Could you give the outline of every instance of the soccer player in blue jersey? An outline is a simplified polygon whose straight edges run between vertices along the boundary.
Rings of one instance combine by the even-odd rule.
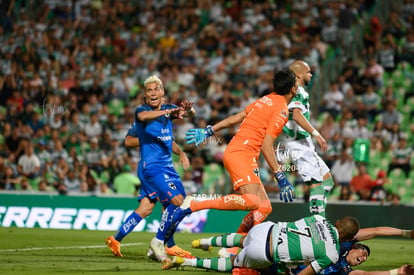
[[[138,166],[137,173],[141,183],[140,192],[137,199],[139,202],[138,208],[134,210],[114,235],[107,238],[106,243],[114,255],[119,257],[123,256],[120,249],[120,243],[129,233],[133,231],[140,221],[151,214],[156,203],[157,197],[157,192],[152,189],[149,185],[145,183],[145,179],[141,174],[142,172],[141,161]],[[135,121],[129,128],[125,138],[125,146],[130,147],[138,147],[139,145],[138,133]],[[172,152],[180,157],[180,163],[186,171],[190,166],[189,158],[173,140]],[[181,251],[179,247],[174,247],[174,240],[171,238],[171,247],[166,252],[176,251]],[[182,257],[184,256],[181,252]],[[151,250],[149,254],[151,254]]]
[[[108,244],[115,255],[121,256],[120,249],[116,249],[116,243],[127,234],[132,231],[135,226],[145,215],[150,213],[155,203],[155,197],[161,202],[164,208],[160,226],[158,231],[156,237],[151,240],[150,247],[156,259],[161,261],[167,259],[166,250],[173,255],[189,256],[192,254],[176,246],[172,238],[176,226],[178,221],[174,220],[173,215],[176,211],[181,211],[180,206],[185,197],[185,192],[180,177],[173,167],[172,158],[172,152],[180,148],[173,145],[172,120],[177,118],[181,119],[187,114],[193,113],[192,103],[187,101],[183,102],[180,107],[172,104],[163,104],[164,89],[161,80],[156,76],[150,76],[144,83],[145,89],[144,93],[146,104],[137,107],[135,111],[135,120],[136,132],[139,142],[140,147],[141,159],[138,170],[139,176],[144,182],[144,190],[140,194],[141,204],[144,203],[142,209],[146,211],[142,216],[135,211],[127,218],[117,234],[112,239],[108,238],[112,242],[115,249],[112,249],[112,245]],[[168,246],[164,249],[164,243]]]

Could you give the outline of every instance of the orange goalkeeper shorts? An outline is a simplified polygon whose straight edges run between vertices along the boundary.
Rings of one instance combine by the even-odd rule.
[[[259,175],[259,168],[257,162],[257,155],[249,152],[237,151],[226,150],[223,157],[223,162],[225,167],[228,172],[233,183],[234,190],[238,190],[242,186],[248,184],[262,184]]]

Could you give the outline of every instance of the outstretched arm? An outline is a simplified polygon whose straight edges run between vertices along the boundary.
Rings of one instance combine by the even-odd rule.
[[[320,134],[310,123],[303,115],[301,109],[297,108],[293,108],[292,113],[294,121],[301,127],[315,138],[318,143],[324,152],[327,148],[327,143],[326,141]]]
[[[225,129],[242,122],[246,116],[246,113],[244,109],[243,111],[228,117],[219,122],[212,126],[214,132],[220,131],[221,129]]]
[[[413,275],[414,273],[414,269],[412,265],[404,265],[396,269],[384,271],[370,271],[354,270],[349,273],[349,275]]]
[[[159,110],[149,111],[143,111],[138,113],[137,115],[137,119],[144,122],[146,121],[150,121],[159,117],[170,114],[173,116],[178,116],[182,110],[182,108],[176,108],[172,109]]]
[[[195,144],[193,145],[198,146],[201,144],[208,138],[214,135],[215,132],[225,128],[229,128],[229,127],[242,122],[246,116],[246,112],[244,110],[223,120],[219,122],[212,126],[210,125],[203,129],[196,128],[192,129],[189,129],[186,133],[186,140],[187,144]]]
[[[358,241],[362,241],[371,239],[378,236],[400,236],[402,237],[414,239],[414,230],[404,230],[396,228],[390,227],[373,227],[371,228],[364,228],[359,230],[355,237]]]

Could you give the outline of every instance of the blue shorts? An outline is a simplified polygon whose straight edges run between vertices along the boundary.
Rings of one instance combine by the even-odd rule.
[[[141,183],[140,188],[139,194],[138,195],[137,200],[140,201],[144,198],[147,197],[152,201],[155,201],[158,197],[157,191],[148,184],[145,179],[142,173],[142,167],[140,166],[141,162],[140,162],[138,166],[137,172],[138,178],[139,178]]]
[[[173,166],[162,167],[158,166],[154,166],[152,167],[146,167],[142,169],[138,169],[138,173],[143,181],[141,181],[141,189],[139,197],[144,194],[151,199],[152,198],[157,197],[163,205],[168,204],[172,198],[178,195],[186,196],[184,187],[181,180],[179,175],[175,170]]]

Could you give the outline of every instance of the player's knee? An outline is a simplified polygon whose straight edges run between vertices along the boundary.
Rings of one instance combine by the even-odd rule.
[[[260,206],[258,210],[260,211],[265,218],[272,212],[272,207],[270,201],[271,200],[263,200],[260,204]]]
[[[180,206],[183,202],[184,198],[180,193],[179,195],[177,195],[170,200],[171,204],[172,204],[176,206]]]
[[[245,202],[246,210],[255,210],[259,208],[261,203],[261,201],[260,197],[254,194],[247,193],[249,194],[243,194],[242,197],[243,198]]]

